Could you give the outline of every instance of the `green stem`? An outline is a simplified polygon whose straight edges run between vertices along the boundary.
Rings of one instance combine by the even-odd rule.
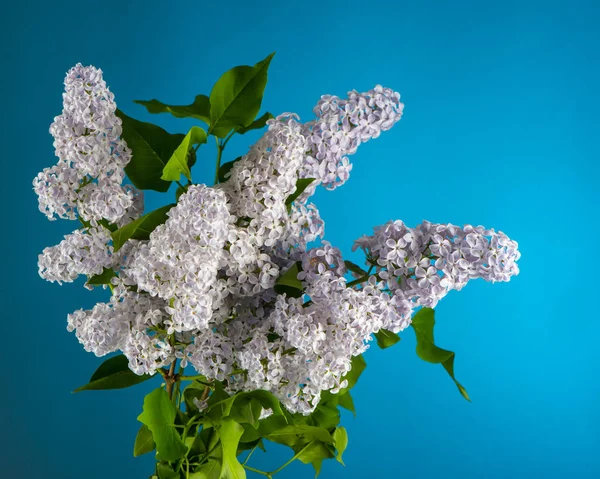
[[[165,376],[166,384],[166,392],[167,392],[170,399],[171,399],[173,395],[174,375],[177,360],[176,359],[171,363],[169,371],[166,377]]]
[[[254,472],[268,477],[269,478],[273,477],[272,476],[270,473],[260,470],[254,468],[243,464],[243,467],[248,470]]]
[[[219,180],[219,171],[221,162],[221,158],[224,147],[224,144],[220,143],[218,138],[215,137],[217,148],[216,170],[215,173],[214,184],[217,184]]]
[[[247,464],[247,463],[252,455],[256,449],[258,445],[258,444],[251,449],[248,455],[242,464],[243,465]]]
[[[269,473],[269,475],[274,475],[278,473],[290,464],[295,460],[310,446],[311,446],[314,441],[314,440],[307,444],[296,454],[289,460],[283,465],[276,470]]]
[[[175,386],[173,396],[173,398],[177,407],[179,407],[179,402],[178,404],[180,386],[181,380],[181,376],[184,371],[184,366],[180,365],[179,371],[175,377]]]

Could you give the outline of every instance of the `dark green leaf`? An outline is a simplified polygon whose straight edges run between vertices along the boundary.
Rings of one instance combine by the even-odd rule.
[[[412,319],[411,325],[415,332],[417,340],[416,352],[419,357],[425,361],[442,365],[455,383],[459,391],[464,398],[470,401],[468,394],[464,387],[455,379],[453,368],[455,353],[438,347],[434,344],[434,335],[433,331],[435,323],[434,314],[434,310],[429,308],[423,308],[416,313]]]
[[[155,449],[155,444],[151,432],[146,425],[142,425],[138,432],[135,440],[134,449],[133,455],[136,457],[150,452]]]
[[[335,446],[337,451],[336,458],[341,464],[345,465],[342,458],[343,453],[347,446],[348,442],[348,438],[347,433],[344,427],[337,427],[333,433],[333,437],[335,441]]]
[[[128,177],[137,188],[144,190],[148,189],[166,193],[171,183],[161,179],[165,165],[175,150],[181,143],[186,135],[180,134],[171,134],[159,127],[150,123],[142,122],[129,117],[117,109],[116,114],[122,121],[122,132],[121,136],[127,143],[133,154],[131,160],[124,169]]]
[[[148,112],[155,114],[160,113],[169,113],[178,118],[196,118],[208,124],[210,123],[210,101],[207,95],[197,95],[194,102],[189,105],[168,105],[154,99],[148,101],[134,100],[135,103],[145,106]]]
[[[330,404],[326,402],[325,403],[321,402],[310,416],[309,423],[310,425],[329,429],[337,426],[340,421],[340,413],[335,404]]]
[[[213,87],[210,96],[211,109],[210,114],[211,119],[209,133],[224,139],[233,128],[248,127],[252,122],[258,113],[261,105],[265,87],[267,82],[267,73],[270,62],[274,54],[272,54],[252,67],[248,66],[239,66],[232,69],[223,74]]]
[[[237,449],[239,441],[243,433],[243,427],[230,419],[226,419],[221,422],[219,429],[219,434],[223,451],[223,458],[220,479],[245,479],[246,475],[243,467],[237,459]]]
[[[193,382],[186,387],[183,392],[183,396],[186,407],[186,412],[193,414],[197,413],[197,408],[192,401],[195,399],[201,399],[204,392],[205,386],[197,382]]]
[[[91,378],[89,383],[72,391],[78,392],[86,390],[96,390],[119,389],[129,387],[147,380],[154,376],[148,375],[144,375],[140,376],[132,372],[129,368],[127,358],[121,354],[105,360],[94,373]]]
[[[301,281],[296,278],[299,272],[298,262],[296,262],[285,272],[279,276],[275,284],[274,289],[277,294],[285,294],[289,297],[297,298],[302,297],[303,291],[303,287]]]
[[[207,139],[207,135],[205,130],[197,126],[193,126],[184,138],[180,144],[175,150],[165,166],[162,174],[161,179],[171,181],[179,181],[182,173],[191,181],[191,174],[188,163],[189,150],[192,145],[206,143]]]
[[[180,479],[180,474],[174,471],[171,465],[164,463],[160,463],[156,465],[159,479]]]
[[[395,344],[400,341],[400,337],[396,334],[390,331],[384,329],[380,329],[375,335],[377,342],[378,346],[383,349],[387,348]]]
[[[87,284],[90,285],[99,285],[110,284],[112,278],[116,276],[115,272],[112,268],[108,268],[104,267],[102,273],[92,276],[88,279]]]
[[[222,183],[228,180],[228,175],[235,163],[242,159],[242,157],[239,157],[235,159],[220,166],[218,176],[219,183]]]
[[[230,417],[236,422],[241,424],[248,423],[253,425],[257,425],[261,413],[263,409],[259,401],[250,397],[243,397],[237,400],[236,400],[232,409]]]
[[[111,234],[115,252],[119,250],[128,239],[146,240],[149,239],[151,232],[158,226],[166,222],[168,218],[167,212],[176,204],[169,204],[142,216],[136,220],[120,228]]]
[[[339,406],[340,406],[353,413],[356,414],[355,408],[352,397],[349,391],[348,391],[343,394],[339,395]]]
[[[363,269],[363,268],[348,260],[344,260],[345,265],[348,270],[359,275],[359,277],[365,276],[367,273],[367,271]]]
[[[249,125],[245,127],[242,127],[236,130],[236,133],[240,134],[244,134],[249,131],[259,129],[265,127],[267,121],[274,118],[272,114],[267,112],[260,117],[255,120]]]
[[[176,201],[178,201],[181,195],[185,193],[187,191],[185,187],[179,186],[178,187],[176,191]]]
[[[296,183],[296,190],[286,199],[285,203],[287,207],[288,212],[290,212],[292,204],[306,189],[311,183],[316,180],[313,178],[299,178]]]
[[[175,419],[177,411],[173,403],[165,390],[161,388],[157,388],[146,396],[144,400],[143,411],[138,417],[139,421],[148,426],[156,443],[157,459],[163,461],[174,461],[178,459],[188,451],[175,427]]]

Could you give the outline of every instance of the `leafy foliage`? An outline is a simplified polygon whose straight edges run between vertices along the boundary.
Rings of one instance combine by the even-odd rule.
[[[206,143],[207,139],[207,135],[205,130],[197,126],[193,126],[175,151],[163,169],[162,179],[170,181],[179,181],[182,172],[190,182],[191,180],[191,175],[189,163],[190,146]]]
[[[202,121],[209,125],[210,121],[210,101],[207,95],[197,95],[193,103],[189,105],[168,105],[155,99],[147,101],[139,100],[134,100],[135,103],[145,106],[148,112],[155,114],[160,113],[169,113],[178,118],[194,118]]]
[[[299,178],[296,183],[296,190],[287,198],[285,202],[288,212],[290,212],[293,203],[306,189],[316,179],[312,178]]]
[[[395,344],[400,341],[400,337],[396,334],[390,331],[382,329],[375,334],[378,346],[383,349],[387,348]]]
[[[138,416],[138,420],[148,427],[156,444],[157,455],[157,459],[161,461],[173,461],[178,459],[186,453],[187,449],[175,427],[175,418],[177,415],[177,410],[165,390],[161,388],[157,388],[146,396],[144,400],[143,412]]]
[[[453,369],[455,353],[438,347],[434,343],[434,337],[433,330],[435,323],[434,314],[434,310],[429,308],[423,308],[416,313],[412,319],[412,326],[415,332],[417,340],[416,352],[419,357],[425,361],[437,364],[441,364],[455,383],[462,396],[470,402],[470,399],[466,390],[455,378]]]
[[[133,154],[131,160],[125,168],[128,177],[137,188],[144,190],[153,190],[166,193],[170,186],[170,182],[162,179],[163,170],[175,150],[186,136],[182,134],[170,134],[165,130],[153,124],[133,119],[118,109],[115,114],[122,120],[122,132],[121,136],[127,143]]]
[[[151,232],[158,226],[166,221],[168,217],[167,213],[175,204],[169,204],[140,217],[136,220],[120,228],[111,234],[113,240],[114,250],[117,251],[121,248],[126,241],[130,239],[145,240],[149,239]]]
[[[303,287],[301,281],[296,278],[299,272],[299,264],[296,262],[285,272],[279,276],[274,287],[277,294],[287,294],[287,296],[297,298],[301,297],[303,293]]]
[[[225,138],[231,130],[249,127],[255,118],[260,108],[267,81],[267,71],[274,53],[252,67],[248,66],[238,66],[224,73],[214,86],[210,95],[210,124],[209,133],[219,138]]]
[[[122,354],[110,358],[103,362],[94,373],[90,379],[89,383],[76,389],[72,392],[78,392],[86,390],[96,390],[119,389],[126,388],[145,381],[153,377],[150,375],[144,375],[138,376],[129,369],[127,358]]]

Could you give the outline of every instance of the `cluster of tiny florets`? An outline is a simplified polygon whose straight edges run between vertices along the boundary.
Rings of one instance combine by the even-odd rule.
[[[39,274],[48,281],[72,282],[80,275],[112,274],[110,301],[68,315],[68,324],[86,350],[100,356],[121,350],[136,374],[152,374],[176,360],[193,367],[209,380],[221,381],[228,392],[259,390],[271,391],[289,411],[308,414],[315,409],[323,391],[337,392],[348,385],[343,376],[351,369],[352,358],[365,352],[374,334],[382,329],[398,332],[409,326],[415,308],[434,305],[451,289],[461,289],[470,278],[504,282],[517,273],[518,245],[502,233],[471,226],[436,225],[425,222],[412,230],[399,221],[387,223],[354,243],[366,252],[366,272],[352,268],[355,280],[349,285],[347,264],[340,250],[324,240],[312,248],[308,245],[324,237],[324,224],[315,205],[308,201],[319,184],[330,190],[347,181],[351,167],[348,157],[362,144],[392,127],[402,117],[401,95],[379,85],[367,93],[349,92],[347,99],[324,95],[314,109],[316,119],[302,124],[296,114],[286,113],[268,121],[268,131],[232,167],[225,182],[215,186],[189,185],[168,212],[165,223],[156,227],[145,240],[130,239],[116,252],[110,232],[138,218],[144,210],[143,195],[132,186],[122,184],[131,152],[120,137],[121,126],[112,94],[105,85],[100,69],[78,65],[66,75],[63,113],[52,125],[58,164],[41,172],[33,182],[41,210],[46,216],[82,220],[84,227],[65,237],[59,245],[45,249],[39,258]],[[293,268],[304,289],[301,298],[278,293],[277,280]],[[288,201],[303,177],[314,181],[291,205]],[[195,402],[201,410],[207,402]]]

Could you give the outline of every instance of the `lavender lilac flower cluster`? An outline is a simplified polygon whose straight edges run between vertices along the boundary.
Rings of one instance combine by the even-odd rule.
[[[365,352],[373,334],[383,328],[398,332],[409,326],[412,313],[420,306],[433,307],[450,289],[461,289],[469,280],[506,281],[518,272],[518,244],[503,234],[482,227],[423,224],[411,230],[398,220],[376,228],[374,234],[355,241],[365,252],[373,274],[347,285],[347,270],[340,251],[325,241],[309,250],[308,244],[324,236],[324,224],[315,205],[308,201],[319,183],[331,190],[347,181],[352,166],[348,159],[362,143],[391,128],[401,118],[403,107],[399,94],[380,86],[366,93],[349,92],[347,99],[324,95],[315,108],[316,120],[302,124],[296,114],[285,113],[269,121],[266,133],[232,169],[228,181],[215,186],[191,185],[169,212],[167,221],[152,232],[148,241],[129,240],[115,253],[107,223],[121,226],[138,217],[143,209],[143,195],[130,185],[123,185],[124,169],[132,154],[120,136],[120,121],[115,115],[116,104],[98,69],[77,65],[66,75],[63,113],[50,126],[59,163],[45,170],[33,181],[41,211],[50,218],[82,219],[89,225],[67,236],[59,245],[45,249],[39,258],[39,274],[48,281],[72,282],[80,275],[95,275],[107,268],[114,269],[111,301],[68,315],[68,326],[87,350],[101,356],[121,349],[136,374],[152,373],[176,359],[193,366],[201,375],[224,382],[228,391],[269,390],[291,411],[309,414],[317,405],[323,390],[337,391],[346,386],[343,376],[349,371],[352,357]],[[275,280],[297,261],[301,266],[300,278],[310,301],[275,293]],[[295,191],[298,178],[316,179],[288,210],[285,200]]]

